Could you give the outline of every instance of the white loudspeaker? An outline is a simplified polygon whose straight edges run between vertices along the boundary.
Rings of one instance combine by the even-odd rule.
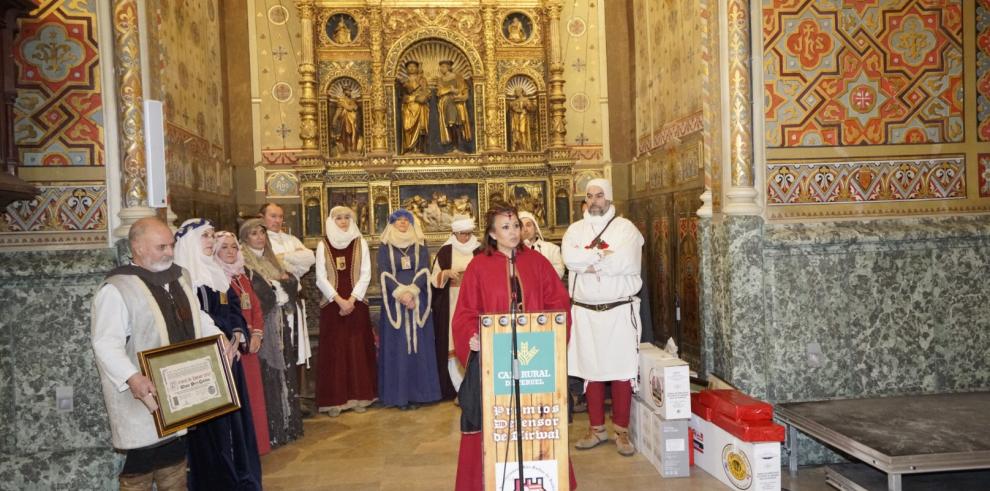
[[[144,135],[146,151],[146,169],[148,203],[151,208],[163,208],[167,206],[167,182],[165,162],[164,121],[162,101],[144,100],[144,114],[145,130]]]

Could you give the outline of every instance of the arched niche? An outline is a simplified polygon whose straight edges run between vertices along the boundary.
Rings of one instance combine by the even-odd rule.
[[[397,149],[399,154],[423,154],[436,155],[452,153],[476,153],[478,138],[475,109],[478,105],[477,93],[480,88],[474,84],[476,78],[466,53],[448,41],[437,39],[424,39],[413,44],[399,56],[394,85],[395,129]]]
[[[368,126],[366,106],[368,98],[367,90],[358,77],[348,76],[339,76],[325,80],[319,91],[321,130],[321,146],[324,154],[333,157],[357,156],[365,153],[365,130]]]
[[[383,71],[386,93],[388,136],[388,148],[398,154],[420,154],[477,153],[484,138],[483,108],[485,75],[480,55],[469,40],[454,32],[431,27],[410,31],[397,40],[389,49],[385,57]],[[441,124],[441,106],[450,107],[449,97],[441,101],[445,84],[441,82],[441,66],[442,61],[451,61],[449,72],[459,78],[467,88],[463,103],[456,112],[469,124],[453,126],[454,131],[441,131],[450,126]],[[429,89],[418,93],[417,100],[424,100],[429,113],[417,112],[423,108],[406,108],[407,96],[421,84],[415,83],[407,84],[409,61],[418,62]],[[405,144],[411,139],[404,135],[407,114],[427,120],[423,125],[413,122],[412,126],[426,126],[427,143],[409,147]],[[453,83],[448,80],[447,87]]]
[[[542,149],[545,138],[542,131],[545,127],[542,116],[546,111],[545,92],[540,78],[524,73],[515,73],[503,77],[503,81],[500,85],[502,89],[500,97],[504,102],[506,149],[511,152],[537,152]]]

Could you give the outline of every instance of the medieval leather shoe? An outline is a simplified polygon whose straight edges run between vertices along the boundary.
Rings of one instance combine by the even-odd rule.
[[[605,426],[592,426],[591,429],[586,437],[580,440],[575,444],[575,448],[579,450],[585,450],[593,448],[609,440],[607,431],[606,431]]]

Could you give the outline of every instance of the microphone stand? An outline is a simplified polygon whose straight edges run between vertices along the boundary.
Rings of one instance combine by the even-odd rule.
[[[517,322],[516,318],[518,301],[516,297],[517,293],[516,263],[516,248],[512,248],[510,263],[510,306],[512,342],[512,375],[514,387],[515,420],[516,432],[516,443],[519,485],[517,489],[521,491],[525,485],[523,462],[522,431],[521,404],[521,373],[518,355]]]

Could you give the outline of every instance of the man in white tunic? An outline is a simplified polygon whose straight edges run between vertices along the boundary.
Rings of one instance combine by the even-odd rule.
[[[563,237],[562,252],[564,262],[568,269],[572,306],[572,334],[568,349],[568,374],[587,380],[586,393],[591,430],[588,435],[575,445],[578,450],[590,449],[609,440],[604,419],[605,383],[611,382],[613,421],[618,452],[627,457],[636,452],[628,436],[629,417],[633,384],[638,374],[638,350],[641,328],[639,321],[640,302],[636,295],[642,287],[641,258],[644,240],[638,229],[627,219],[617,216],[612,201],[611,183],[604,179],[595,179],[588,182],[586,189],[587,210],[583,219],[571,225]]]
[[[134,263],[113,269],[94,297],[91,319],[92,343],[109,419],[113,447],[126,453],[125,462],[119,477],[120,490],[151,490],[154,483],[160,491],[186,490],[186,445],[180,437],[185,431],[159,439],[150,409],[157,407],[157,393],[153,382],[139,371],[138,352],[192,339],[221,334],[209,315],[199,309],[197,298],[192,289],[188,272],[173,263],[173,236],[166,223],[152,217],[139,220],[132,225],[128,236]],[[236,346],[231,345],[227,356],[233,356]]]
[[[316,263],[315,252],[309,249],[295,236],[282,231],[284,220],[284,209],[276,203],[266,203],[261,207],[260,212],[265,223],[272,249],[284,270],[295,276],[297,280],[307,273]],[[297,297],[288,292],[291,298],[299,298],[295,303],[295,311],[289,318],[294,328],[293,340],[296,344],[297,358],[297,365],[304,365],[309,366],[309,360],[311,356],[311,348],[309,343],[305,304],[302,299],[301,295]],[[302,291],[302,283],[299,281],[299,290]],[[301,381],[300,385],[304,388],[305,382]],[[300,376],[302,380],[304,370]]]
[[[565,266],[562,257],[560,247],[544,239],[535,216],[531,213],[526,211],[520,211],[519,215],[522,225],[522,238],[525,244],[545,257],[551,263],[559,278],[562,278],[565,270]]]

